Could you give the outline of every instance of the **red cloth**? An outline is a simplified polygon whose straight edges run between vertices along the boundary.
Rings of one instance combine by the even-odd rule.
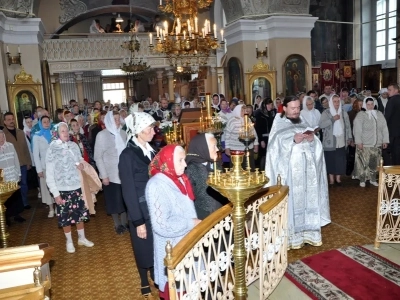
[[[281,103],[278,107],[277,111],[278,113],[282,113],[283,111],[283,106]]]
[[[154,176],[158,173],[162,173],[170,178],[180,190],[182,194],[187,195],[191,200],[195,199],[192,187],[188,177],[185,173],[179,177],[175,172],[174,163],[174,150],[179,145],[173,144],[163,147],[161,150],[153,159],[150,164],[150,176]],[[179,179],[180,177],[183,180],[184,186]]]

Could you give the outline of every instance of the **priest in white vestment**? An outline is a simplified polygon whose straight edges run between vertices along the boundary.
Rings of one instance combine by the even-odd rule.
[[[331,223],[330,214],[327,175],[323,149],[320,141],[311,130],[306,130],[308,123],[300,117],[300,102],[296,96],[289,96],[284,99],[283,106],[283,112],[275,117],[269,137],[269,141],[267,150],[265,171],[270,180],[268,186],[276,185],[278,174],[282,179],[282,184],[289,186],[288,221],[288,249],[298,249],[307,244],[318,246],[322,245],[321,227]]]

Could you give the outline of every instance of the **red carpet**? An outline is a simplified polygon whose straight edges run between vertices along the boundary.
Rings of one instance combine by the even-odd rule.
[[[357,299],[368,300],[383,299],[387,300],[392,299],[400,299],[400,266],[360,246],[352,246],[344,248],[324,252],[289,264],[287,271],[284,275],[312,299]]]

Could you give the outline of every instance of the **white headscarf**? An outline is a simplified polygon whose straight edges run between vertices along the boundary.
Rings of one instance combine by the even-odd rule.
[[[154,118],[149,114],[145,112],[132,112],[130,115],[125,118],[125,120],[127,128],[127,142],[134,136],[138,134],[144,130],[147,127],[155,123],[156,122]]]
[[[78,115],[73,118],[74,119],[78,122],[78,126],[79,124],[79,120],[80,118],[84,120],[82,121],[85,121],[84,117],[82,115]],[[80,126],[79,133],[83,135],[84,134],[84,130],[83,130],[82,126]],[[73,134],[73,130],[71,128],[70,133]]]
[[[337,112],[333,104],[333,97],[339,97],[339,100],[340,98],[338,95],[334,94],[329,98],[329,109],[332,116],[339,115],[340,115],[340,118],[342,118],[342,106],[341,101],[339,101],[339,107]],[[336,136],[340,136],[344,134],[344,132],[341,120],[339,119],[335,121],[333,127],[333,135]]]
[[[319,111],[314,108],[314,106],[310,111],[307,107],[307,102],[308,100],[312,100],[314,103],[314,99],[313,98],[309,96],[306,96],[303,98],[302,109],[300,113],[301,117],[305,119],[305,120],[310,126],[314,127],[318,126],[321,115]]]
[[[384,93],[388,93],[388,89],[387,88],[383,88],[379,91],[379,95],[382,95]]]
[[[112,111],[108,111],[106,115],[104,121],[106,129],[112,134],[114,135],[115,139],[115,147],[118,153],[118,157],[125,148],[125,143],[122,138],[120,133],[121,127],[117,128],[115,122],[114,118],[113,113]]]
[[[364,108],[369,117],[370,120],[372,116],[376,119],[377,117],[377,113],[375,109],[370,110],[366,108],[368,107],[366,105],[368,99],[372,100],[374,104],[374,108],[375,106],[375,104],[376,100],[372,97],[366,97],[365,99],[364,97],[363,104],[362,108]]]
[[[28,136],[30,136],[31,130],[31,128],[29,128],[26,122],[26,120],[24,117],[23,124],[23,129],[24,133]]]
[[[241,119],[240,118],[242,117],[241,114],[242,109],[243,105],[244,104],[240,104],[236,106],[232,112],[231,118],[232,117]]]
[[[215,109],[219,110],[219,107],[221,99],[220,100],[220,95],[216,93],[214,93],[211,98],[211,106]],[[218,96],[218,103],[216,106],[213,102],[213,100],[214,96]]]

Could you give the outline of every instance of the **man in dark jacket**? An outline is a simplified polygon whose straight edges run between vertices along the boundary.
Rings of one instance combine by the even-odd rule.
[[[392,165],[400,165],[400,104],[399,85],[394,83],[389,85],[388,88],[389,100],[386,107],[385,112],[385,116],[389,132],[390,146],[391,153],[392,159]]]

